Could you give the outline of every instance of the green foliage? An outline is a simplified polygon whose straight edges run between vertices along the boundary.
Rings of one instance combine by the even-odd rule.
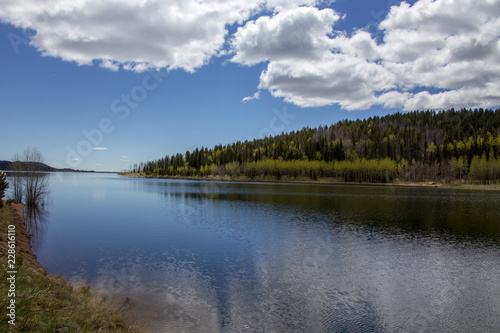
[[[487,184],[494,183],[500,176],[500,159],[495,158],[491,156],[487,159],[485,152],[482,157],[474,156],[471,162],[470,167],[470,179],[473,181],[478,181],[483,184]]]
[[[496,166],[500,157],[500,110],[451,110],[441,112],[428,111],[401,113],[355,121],[345,120],[329,126],[309,127],[272,137],[216,146],[211,149],[203,147],[190,151],[135,165],[132,171],[149,175],[172,176],[215,176],[282,179],[336,177],[348,181],[389,182],[397,178],[402,181],[460,181],[468,179],[484,182],[495,182],[500,180],[500,174]]]
[[[9,183],[6,180],[6,175],[5,173],[0,171],[0,209],[3,205],[3,201],[2,200],[5,194],[5,190],[9,187]]]

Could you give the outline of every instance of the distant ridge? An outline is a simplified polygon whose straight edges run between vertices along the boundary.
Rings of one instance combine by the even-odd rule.
[[[68,168],[64,168],[60,169],[54,168],[43,163],[37,162],[19,162],[24,165],[30,163],[36,166],[36,170],[37,169],[41,171],[52,172],[96,172],[94,171],[75,170]],[[14,170],[14,163],[10,161],[0,160],[0,170]]]

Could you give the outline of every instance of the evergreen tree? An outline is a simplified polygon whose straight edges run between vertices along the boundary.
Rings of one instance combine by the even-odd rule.
[[[451,110],[441,112],[417,111],[370,118],[363,120],[343,120],[329,126],[309,127],[275,136],[224,145],[217,145],[211,149],[205,147],[153,161],[134,166],[134,170],[149,174],[175,176],[192,176],[273,177],[280,179],[287,177],[336,177],[351,181],[363,181],[384,182],[396,179],[403,181],[443,180],[448,181],[469,179],[484,182],[498,181],[500,177],[495,166],[500,154],[500,110]],[[385,164],[380,161],[391,161],[390,171],[383,177],[379,168]]]

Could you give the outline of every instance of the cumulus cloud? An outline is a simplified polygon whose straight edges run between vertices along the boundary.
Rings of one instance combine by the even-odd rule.
[[[121,155],[120,161],[127,162],[131,161],[128,156],[124,155],[122,157]]]
[[[257,99],[261,98],[260,97],[260,91],[255,92],[252,96],[250,96],[244,97],[242,100],[243,103],[245,103],[252,100]]]
[[[361,29],[351,34],[333,29],[341,16],[333,10],[301,7],[282,12],[270,17],[262,17],[247,23],[236,32],[232,44],[234,55],[231,61],[246,65],[251,65],[260,62],[268,62],[267,68],[261,74],[259,88],[269,90],[272,95],[303,107],[310,107],[337,104],[346,110],[366,109],[374,105],[408,110],[417,109],[443,109],[453,107],[495,106],[500,104],[500,0],[494,0],[475,2],[467,0],[419,0],[412,6],[404,2],[397,6],[393,6],[378,28],[383,35],[382,41],[378,41],[367,32]]]
[[[126,70],[141,71],[153,68],[183,69],[190,72],[207,63],[213,55],[224,54],[223,48],[228,34],[227,26],[234,24],[241,24],[251,16],[265,10],[277,12],[303,5],[313,5],[322,1],[308,0],[270,0],[252,1],[230,0],[185,0],[181,1],[143,0],[128,0],[124,1],[110,0],[53,1],[43,2],[33,0],[3,0],[0,9],[0,19],[23,29],[29,29],[36,32],[29,43],[47,56],[59,57],[63,60],[75,62],[80,65],[99,64],[101,67],[115,71],[121,67]]]
[[[287,10],[296,8],[302,6],[313,6],[321,4],[326,5],[333,3],[335,1],[307,0],[269,0],[265,2],[265,7],[276,12],[281,12]]]
[[[345,36],[331,39],[332,27],[341,16],[332,9],[320,10],[316,8],[300,7],[269,17],[262,17],[239,28],[232,43],[235,53],[232,61],[248,65],[269,60],[268,68],[261,74],[259,88],[269,90],[274,97],[282,97],[286,101],[305,107],[321,106],[337,103],[347,109],[365,109],[376,102],[376,92],[395,88],[394,75],[381,66],[364,58],[377,59],[377,46],[369,34],[361,32],[351,39]]]
[[[376,102],[375,91],[393,88],[393,75],[380,66],[367,62],[362,59],[341,54],[330,54],[317,61],[302,60],[298,61],[290,60],[272,61],[261,75],[259,88],[270,90],[272,95],[276,97],[282,97],[287,101],[305,107],[311,107],[327,105],[337,103],[347,110],[366,109]]]
[[[100,65],[100,67],[108,69],[114,71],[118,71],[120,67],[120,64],[117,62],[109,60],[103,60]]]
[[[295,9],[286,11],[272,17],[263,16],[254,21],[249,22],[244,26],[239,28],[235,34],[232,43],[233,47],[236,51],[232,61],[248,65],[252,65],[263,61],[272,60],[272,61],[290,59],[320,59],[325,52],[329,52],[330,39],[325,35],[331,31],[331,25],[341,17],[331,9],[318,10],[312,7],[300,7]]]
[[[350,18],[327,7],[334,1],[308,0],[268,0],[252,1],[230,0],[187,0],[183,1],[139,0],[90,0],[68,1],[3,0],[0,9],[0,20],[34,32],[29,42],[43,54],[82,65],[95,64],[112,71],[123,70],[142,71],[152,68],[181,69],[191,72],[204,65],[214,56],[230,56],[232,62],[248,66],[266,62],[267,67],[261,74],[258,89],[268,89],[272,95],[303,107],[311,107],[337,104],[346,110],[365,109],[377,104],[389,108],[418,109],[443,109],[451,107],[500,106],[500,0],[473,1],[469,0],[418,0],[412,5],[404,2],[392,7],[378,26],[379,39],[362,29],[349,33],[335,29],[339,20]],[[229,34],[228,27],[235,24],[239,27],[233,35]],[[244,98],[243,102],[255,99],[255,95]]]
[[[385,20],[379,26],[385,32],[384,43],[380,45],[380,51],[383,55],[384,67],[396,74],[398,84],[408,89],[420,87],[446,90],[438,93],[432,93],[427,89],[416,94],[410,94],[402,106],[406,109],[427,108],[445,108],[457,106],[492,106],[500,104],[500,96],[498,88],[500,83],[500,1],[496,0],[474,2],[463,0],[454,1],[446,0],[435,1],[421,0],[411,6],[405,3],[392,8]]]
[[[107,151],[109,149],[106,147],[93,147],[93,150],[103,151]]]
[[[259,2],[232,0],[214,0],[200,1],[196,0],[170,1],[153,0],[149,1],[135,0],[120,1],[112,0],[51,1],[43,3],[35,0],[4,0],[0,9],[0,18],[19,27],[37,31],[30,43],[45,55],[57,57],[83,65],[98,62],[102,67],[114,70],[126,65],[126,69],[140,71],[151,67],[160,68],[180,68],[190,71],[205,64],[224,44],[227,32],[226,26],[235,23],[241,23],[262,6]]]

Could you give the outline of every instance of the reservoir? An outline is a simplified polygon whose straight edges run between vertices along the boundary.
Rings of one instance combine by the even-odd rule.
[[[500,192],[438,188],[348,185],[252,183],[133,178],[110,174],[73,173],[49,173],[51,192],[44,209],[28,218],[28,228],[33,233],[32,246],[39,261],[49,274],[59,274],[74,285],[90,285],[92,291],[119,305],[128,296],[133,307],[129,310],[133,317],[145,323],[151,332],[388,332],[401,331],[424,332],[499,332],[500,326]]]

